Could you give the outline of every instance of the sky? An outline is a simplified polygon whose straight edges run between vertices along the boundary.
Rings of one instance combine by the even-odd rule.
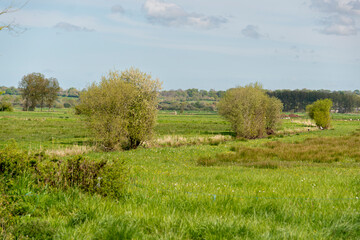
[[[220,0],[50,0],[30,0],[26,2],[21,0],[0,0],[0,10],[12,5],[15,11],[0,15],[0,23],[14,23],[14,31],[0,30],[0,86],[16,86],[24,75],[34,72],[41,72],[47,77],[56,77],[63,89],[74,87],[82,90],[94,82],[99,82],[109,71],[116,70],[120,71],[133,67],[138,68],[163,82],[163,89],[186,89],[190,88],[223,90],[256,82],[261,83],[265,89],[304,89],[354,90],[360,88],[360,0]]]

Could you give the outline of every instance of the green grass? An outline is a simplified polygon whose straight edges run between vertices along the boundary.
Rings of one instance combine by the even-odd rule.
[[[308,163],[273,169],[239,166],[235,164],[206,167],[198,165],[198,159],[202,157],[212,158],[240,147],[260,148],[269,142],[279,141],[285,144],[300,143],[309,138],[337,138],[350,135],[360,127],[360,121],[333,121],[333,130],[305,132],[290,134],[295,129],[304,127],[302,123],[293,123],[289,120],[285,120],[281,135],[276,137],[245,141],[236,140],[224,142],[216,146],[205,144],[178,147],[144,148],[129,151],[104,153],[98,152],[90,152],[85,155],[91,159],[107,158],[114,157],[125,160],[130,169],[130,181],[124,196],[120,200],[86,194],[76,189],[65,191],[36,188],[30,184],[31,180],[25,176],[16,180],[13,185],[23,211],[18,224],[7,230],[16,236],[28,236],[33,238],[52,239],[357,239],[360,235],[360,170],[358,165],[349,163],[344,159],[331,163]],[[13,138],[19,141],[19,145],[23,150],[40,143],[44,147],[54,147],[75,144],[80,141],[87,144],[88,135],[79,118],[63,111],[52,113],[27,113],[19,112],[0,114],[1,129],[0,134],[0,144],[5,145],[6,140]],[[179,115],[159,114],[155,137],[178,135],[189,137],[221,134],[230,135],[230,125],[217,115]],[[30,190],[34,195],[25,196]],[[45,119],[41,122],[33,119]],[[54,136],[54,141],[47,139]]]
[[[0,142],[1,146],[12,138],[22,146],[33,149],[38,149],[41,147],[48,148],[54,145],[60,145],[64,146],[69,145],[79,144],[81,145],[89,139],[89,134],[84,124],[79,117],[73,115],[71,111],[63,111],[51,112],[26,112],[18,111],[6,114],[2,112],[0,114],[0,124],[1,128],[0,135]]]

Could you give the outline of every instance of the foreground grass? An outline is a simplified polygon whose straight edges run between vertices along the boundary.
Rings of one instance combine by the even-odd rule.
[[[123,153],[110,153],[121,158],[126,158],[132,167],[131,182],[124,197],[117,201],[107,198],[87,195],[76,190],[66,191],[43,191],[18,187],[24,196],[29,190],[37,194],[23,199],[29,203],[28,209],[21,218],[21,224],[14,232],[23,235],[33,234],[37,236],[45,231],[51,232],[51,238],[70,239],[196,239],[232,239],[237,238],[260,239],[293,239],[356,239],[360,234],[359,169],[355,167],[345,167],[340,165],[326,166],[302,166],[290,168],[268,169],[245,168],[233,166],[211,167],[199,167],[194,160],[200,155],[219,152],[219,148],[228,148],[229,146],[193,146],[178,148],[146,149]],[[93,159],[101,154],[92,154]]]
[[[276,141],[280,144],[291,144],[315,137],[325,137],[336,138],[352,134],[360,125],[354,121],[333,121],[334,130],[303,132],[289,135],[285,133],[277,137],[247,141],[231,141],[221,142],[217,145],[206,144],[189,146],[140,149],[123,152],[100,153],[91,151],[86,154],[91,159],[107,158],[114,157],[125,160],[131,169],[130,182],[123,197],[117,200],[83,193],[76,189],[62,191],[34,187],[29,177],[25,175],[17,179],[13,184],[15,199],[20,207],[17,224],[3,232],[3,236],[29,237],[35,239],[357,239],[360,234],[360,173],[358,164],[348,162],[341,157],[337,162],[323,164],[310,162],[275,169],[246,167],[231,164],[207,167],[199,166],[198,159],[203,157],[212,158],[242,147],[261,148]],[[56,113],[43,116],[47,120],[38,125],[45,127],[41,135],[45,140],[40,142],[37,135],[20,137],[24,133],[28,133],[36,130],[23,128],[33,120],[0,119],[8,124],[6,129],[14,127],[13,131],[1,135],[1,144],[6,145],[4,140],[12,138],[19,140],[21,148],[28,149],[30,141],[39,141],[43,146],[58,147],[64,142],[72,144],[87,139],[85,135],[74,137],[77,131],[84,133],[79,127],[79,121],[69,113]],[[229,126],[219,117],[215,115],[208,116],[202,115],[186,116],[160,115],[157,136],[178,135],[187,137],[208,136],[229,132]],[[283,130],[289,130],[308,126],[286,120]],[[45,139],[59,131],[59,126],[64,126],[65,135],[58,135],[53,142]],[[46,129],[47,122],[57,121],[59,125]],[[12,118],[28,118],[20,113],[13,113]],[[20,122],[23,127],[12,126]],[[60,116],[70,116],[67,120]],[[30,115],[29,118],[41,118]],[[188,129],[182,129],[187,123]],[[67,121],[74,122],[67,126]]]

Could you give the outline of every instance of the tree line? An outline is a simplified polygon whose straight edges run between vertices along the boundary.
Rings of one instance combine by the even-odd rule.
[[[283,111],[287,111],[302,112],[306,110],[306,106],[318,100],[323,99],[331,99],[333,103],[332,109],[337,111],[343,113],[353,112],[355,108],[360,108],[360,94],[359,90],[352,91],[340,91],[318,90],[310,90],[304,89],[302,90],[283,90],[267,91],[267,95],[280,99],[284,106]]]
[[[275,97],[281,100],[284,107],[283,111],[303,112],[306,110],[306,106],[320,99],[331,99],[333,103],[332,109],[342,113],[353,112],[356,108],[360,108],[360,90],[350,91],[343,91],[313,90],[303,89],[301,90],[266,90],[266,93],[271,97]],[[158,108],[161,110],[180,111],[217,111],[217,105],[219,101],[224,95],[226,91],[217,91],[211,88],[210,91],[193,88],[185,90],[180,89],[176,90],[165,90],[159,92],[159,97]],[[78,100],[82,91],[72,87],[68,89],[59,89],[57,95],[63,97],[71,98],[75,100]],[[13,87],[6,87],[0,87],[0,91],[4,92],[4,95],[21,95],[21,89]]]

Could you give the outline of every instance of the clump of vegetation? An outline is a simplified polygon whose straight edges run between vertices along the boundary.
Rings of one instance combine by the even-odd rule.
[[[251,84],[244,87],[233,88],[227,91],[225,95],[220,101],[218,106],[220,114],[230,121],[233,129],[236,133],[237,137],[242,137],[252,139],[262,137],[266,134],[272,134],[279,124],[281,117],[282,103],[278,99],[268,96],[259,84]]]
[[[124,162],[117,159],[113,159],[109,158],[97,161],[93,161],[89,159],[79,155],[64,159],[58,159],[50,158],[42,152],[34,154],[28,153],[20,150],[13,144],[0,151],[0,179],[8,182],[22,175],[26,174],[30,175],[36,184],[40,186],[46,186],[61,189],[66,189],[74,187],[79,188],[85,192],[102,194],[104,196],[119,197],[122,193],[125,185],[128,172]]]
[[[0,102],[0,112],[2,111],[13,112],[14,110],[12,104],[8,102]]]
[[[307,106],[306,110],[308,114],[311,119],[315,120],[316,125],[320,128],[324,129],[328,129],[330,126],[331,120],[330,116],[330,112],[331,108],[333,105],[332,101],[329,99],[323,99],[317,101],[312,104]]]
[[[121,149],[133,149],[138,147],[143,142],[150,139],[152,135],[156,120],[157,110],[157,96],[161,86],[160,81],[152,79],[151,75],[142,72],[138,69],[131,68],[120,73],[116,71],[110,72],[108,76],[103,78],[99,84],[94,83],[85,91],[81,94],[80,99],[81,103],[77,108],[77,112],[86,115],[88,118],[89,127],[93,130],[96,140],[100,143],[102,148],[107,151]]]
[[[21,238],[21,236],[26,236],[33,239],[52,239],[56,229],[46,221],[33,219],[28,219],[29,221],[21,221],[23,216],[31,216],[39,204],[38,194],[45,191],[49,194],[53,191],[78,189],[85,193],[94,193],[115,198],[119,198],[123,194],[128,172],[123,161],[115,159],[109,159],[97,161],[93,161],[81,156],[76,156],[65,159],[54,159],[50,158],[43,153],[31,153],[21,150],[17,147],[15,141],[0,151],[0,238],[6,239]]]
[[[357,132],[350,136],[326,138],[327,137],[306,139],[304,142],[291,143],[276,141],[269,142],[260,147],[244,147],[246,146],[233,147],[230,152],[219,154],[214,158],[202,157],[198,159],[198,165],[209,166],[223,164],[236,164],[249,167],[270,168],[276,168],[283,165],[289,165],[285,162],[304,162],[327,163],[337,162],[347,160],[349,161],[360,162],[360,132]]]
[[[3,100],[5,99],[0,99],[1,100],[3,101],[0,101],[0,112],[3,111],[12,112],[14,110],[12,104],[9,102]],[[0,91],[0,95],[1,95],[5,92]]]

